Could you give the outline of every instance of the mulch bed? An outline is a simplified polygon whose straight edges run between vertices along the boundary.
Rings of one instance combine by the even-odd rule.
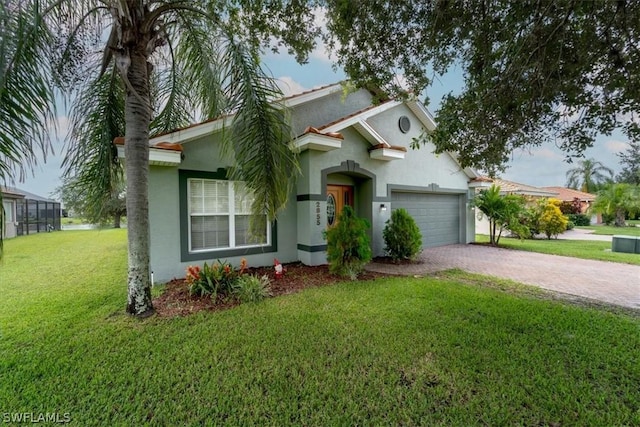
[[[208,296],[201,297],[190,295],[188,288],[183,279],[174,279],[166,285],[162,294],[153,300],[153,305],[158,316],[167,317],[186,316],[201,311],[217,311],[231,308],[239,304],[237,301],[220,297],[214,300]],[[330,285],[342,282],[348,281],[348,278],[334,275],[329,272],[327,265],[317,266],[307,266],[300,263],[284,264],[286,270],[283,277],[276,279],[273,267],[252,268],[248,269],[248,274],[267,275],[271,281],[272,297],[294,293],[306,288]],[[369,280],[390,275],[382,273],[365,271],[358,276],[358,280]],[[375,262],[385,259],[376,259]]]

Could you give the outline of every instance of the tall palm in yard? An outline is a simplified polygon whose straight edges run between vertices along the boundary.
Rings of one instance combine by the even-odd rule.
[[[578,166],[567,171],[566,175],[567,179],[567,186],[571,188],[590,193],[596,191],[599,184],[602,184],[610,181],[613,177],[613,171],[600,162],[592,158],[581,160],[578,165]]]
[[[289,137],[284,110],[271,101],[279,96],[279,90],[259,66],[259,48],[272,40],[283,41],[303,60],[313,46],[316,31],[305,31],[305,26],[314,22],[306,2],[273,2],[265,5],[243,0],[218,2],[175,0],[31,0],[19,2],[3,2],[0,19],[3,23],[0,47],[8,46],[14,62],[2,65],[0,93],[0,145],[8,162],[0,161],[0,173],[4,164],[21,165],[23,159],[32,159],[33,150],[21,155],[22,134],[37,136],[43,145],[46,140],[46,118],[52,118],[53,86],[82,103],[87,101],[86,91],[98,93],[98,86],[108,92],[96,98],[86,116],[78,115],[73,128],[82,130],[88,119],[97,127],[103,143],[111,138],[114,122],[107,118],[118,116],[117,108],[124,108],[128,233],[128,312],[139,316],[153,312],[150,293],[148,200],[147,191],[149,135],[173,129],[199,119],[234,113],[231,129],[226,132],[228,151],[237,163],[230,178],[245,181],[255,193],[254,214],[267,212],[271,218],[285,204],[291,183],[291,171],[298,167],[295,156],[286,143]],[[87,134],[72,132],[71,137],[76,143],[87,144]],[[73,157],[85,149],[76,145],[70,153]],[[12,23],[12,30],[5,30],[4,22]],[[123,103],[114,102],[122,92]],[[38,123],[41,127],[29,128],[30,123]],[[32,92],[19,92],[23,86]]]

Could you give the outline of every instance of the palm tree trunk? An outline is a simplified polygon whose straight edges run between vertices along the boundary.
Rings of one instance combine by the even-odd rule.
[[[617,209],[615,215],[615,226],[618,227],[623,227],[626,225],[625,216],[626,212],[622,209]]]
[[[130,52],[131,62],[127,72],[127,76],[130,84],[127,93],[125,107],[126,130],[125,135],[125,168],[127,184],[127,195],[126,200],[128,224],[128,294],[127,313],[138,316],[151,315],[154,311],[151,298],[149,247],[148,191],[149,151],[149,128],[151,117],[149,97],[149,70],[143,46]]]
[[[118,212],[117,211],[114,215],[113,228],[116,229],[120,229],[121,227],[121,214]]]

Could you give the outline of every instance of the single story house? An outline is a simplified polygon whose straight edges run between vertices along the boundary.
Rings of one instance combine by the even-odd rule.
[[[226,118],[208,121],[152,138],[150,142],[149,202],[151,242],[151,267],[157,282],[183,276],[187,265],[226,259],[236,266],[244,256],[251,266],[272,265],[275,258],[284,263],[299,261],[309,265],[326,264],[326,243],[322,234],[334,221],[344,205],[351,205],[359,216],[369,220],[373,256],[384,255],[382,231],[394,208],[406,208],[422,230],[424,247],[472,242],[475,236],[474,213],[468,201],[474,194],[468,183],[478,176],[473,170],[461,167],[452,153],[434,154],[432,144],[413,151],[410,146],[413,139],[436,126],[431,115],[420,102],[390,100],[374,102],[375,93],[362,89],[345,94],[342,84],[334,84],[287,98],[282,101],[290,111],[290,118],[302,172],[287,204],[274,222],[265,221],[266,237],[257,242],[248,235],[248,216],[251,197],[241,183],[228,181],[226,171],[234,164],[220,154],[220,136]]]
[[[589,211],[596,198],[596,195],[569,188],[553,186],[551,187],[544,187],[542,188],[548,191],[552,191],[557,193],[556,198],[564,202],[572,202],[577,201],[580,205],[580,209],[582,214],[590,215],[592,224],[598,224],[602,222],[601,215],[599,214],[591,214]]]
[[[493,185],[500,187],[500,195],[514,194],[523,196],[530,204],[538,199],[547,198],[557,198],[558,193],[547,189],[497,178],[480,177],[473,181],[472,186],[479,191],[490,187]],[[489,222],[487,218],[478,211],[475,223],[476,232],[480,234],[489,234]]]
[[[4,231],[3,238],[12,238],[17,236],[17,202],[24,199],[24,194],[15,189],[6,187],[0,187],[0,191],[2,194],[2,206],[4,210]]]
[[[2,193],[3,207],[5,212],[4,237],[9,238],[18,236],[51,231],[61,229],[61,207],[60,203],[54,200],[46,198],[12,187],[0,187]]]

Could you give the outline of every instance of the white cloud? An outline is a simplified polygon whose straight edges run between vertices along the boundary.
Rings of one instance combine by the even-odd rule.
[[[286,97],[304,92],[308,90],[308,89],[298,82],[293,78],[289,76],[281,76],[276,79],[276,83],[285,96]]]
[[[334,64],[330,53],[326,47],[322,42],[319,41],[313,51],[309,54],[309,58],[318,60],[324,62]]]
[[[555,160],[564,160],[564,157],[556,151],[553,150],[549,148],[543,147],[544,148],[539,148],[532,151],[532,156],[538,158],[542,159]]]
[[[607,150],[613,153],[616,153],[620,152],[625,151],[629,148],[629,144],[626,142],[621,141],[617,140],[609,140],[604,143],[604,144]]]
[[[528,161],[534,163],[539,160],[549,160],[560,161],[564,160],[564,157],[557,148],[550,144],[545,144],[546,146],[524,149],[515,152],[512,156],[512,161]]]

